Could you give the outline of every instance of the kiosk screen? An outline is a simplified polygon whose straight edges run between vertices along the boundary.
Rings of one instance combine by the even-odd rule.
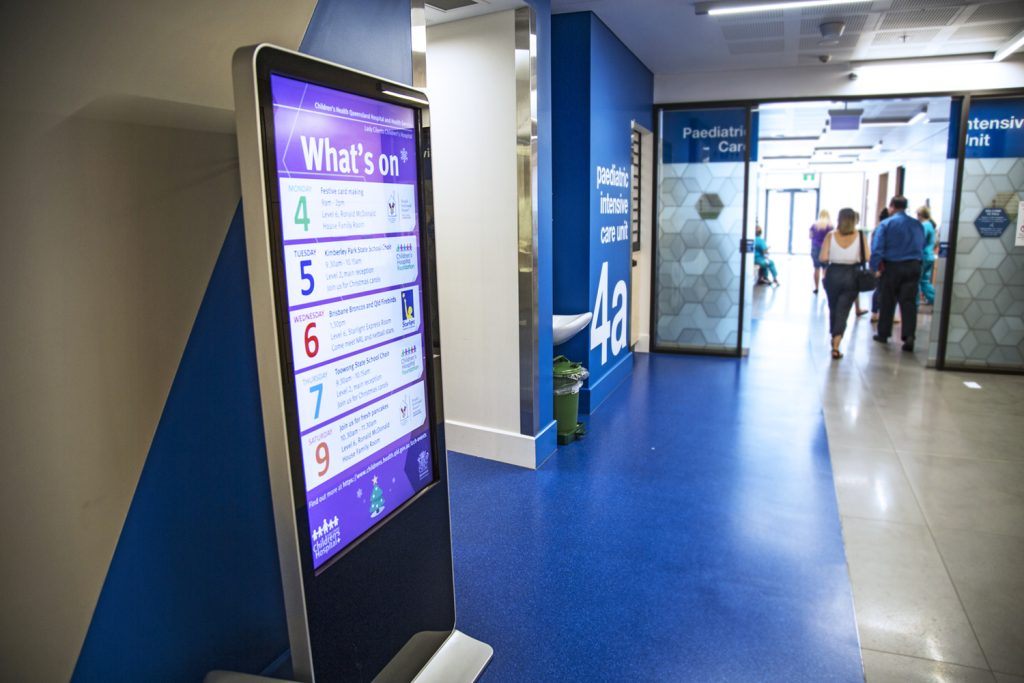
[[[313,569],[323,565],[436,479],[428,416],[418,202],[416,110],[273,74],[270,78],[273,138],[270,145],[280,206],[271,208],[280,225],[279,300],[286,302],[290,372],[294,388],[295,420],[300,446]]]

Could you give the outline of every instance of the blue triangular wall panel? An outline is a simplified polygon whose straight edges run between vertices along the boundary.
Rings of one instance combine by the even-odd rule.
[[[207,671],[215,668],[260,673],[288,647],[276,546],[259,396],[241,206],[229,228],[165,405],[73,676],[74,681],[200,681]]]

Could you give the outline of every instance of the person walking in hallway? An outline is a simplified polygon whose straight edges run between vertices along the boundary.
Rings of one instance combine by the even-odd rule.
[[[871,251],[862,232],[856,229],[858,217],[852,208],[844,208],[839,211],[837,228],[825,237],[820,254],[821,260],[826,267],[824,282],[829,308],[829,319],[832,358],[837,360],[843,357],[840,347],[851,309],[859,294],[856,275],[862,264],[870,258]]]
[[[908,203],[905,197],[898,195],[891,199],[889,205],[890,217],[880,223],[876,229],[872,240],[870,261],[872,270],[879,273],[880,306],[877,333],[873,338],[880,343],[887,343],[892,331],[894,314],[898,302],[902,318],[901,334],[904,351],[913,351],[915,342],[918,289],[921,277],[922,259],[925,237],[924,228],[920,222],[906,214]]]
[[[931,218],[930,209],[926,206],[921,206],[917,211],[917,219],[923,226],[925,237],[925,241],[922,254],[922,267],[920,279],[920,291],[923,302],[929,306],[934,304],[935,292],[933,281],[933,270],[937,252],[936,239],[937,235],[934,221]]]
[[[880,291],[877,287],[872,294],[871,307],[871,323],[877,323],[879,317],[880,301]],[[879,224],[889,217],[889,212],[888,208],[882,208],[879,214],[878,221]],[[874,237],[874,231],[872,231],[872,242]]]
[[[820,254],[825,237],[833,230],[829,212],[823,208],[820,212],[818,221],[810,226],[809,235],[811,242],[811,255],[813,267],[813,275],[814,287],[813,291],[816,295],[819,290],[819,282],[827,264],[821,260]]]

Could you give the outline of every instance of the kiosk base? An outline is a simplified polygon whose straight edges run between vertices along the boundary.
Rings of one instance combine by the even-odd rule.
[[[493,656],[493,648],[489,645],[473,638],[456,629],[423,668],[413,679],[413,683],[471,683],[477,680]]]
[[[374,683],[474,683],[486,667],[493,655],[492,647],[455,629],[427,663],[411,680],[406,677],[389,674],[387,668],[374,679]],[[211,671],[204,678],[204,683],[295,683],[297,682],[227,671]]]

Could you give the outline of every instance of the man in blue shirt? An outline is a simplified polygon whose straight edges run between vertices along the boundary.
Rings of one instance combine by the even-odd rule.
[[[889,205],[890,217],[881,222],[874,232],[871,249],[870,267],[879,274],[880,307],[877,333],[874,340],[886,344],[891,334],[896,305],[899,304],[902,318],[903,351],[913,351],[916,329],[918,287],[922,266],[922,251],[925,239],[925,232],[921,222],[905,214],[908,203],[905,197],[897,195],[892,198]]]

